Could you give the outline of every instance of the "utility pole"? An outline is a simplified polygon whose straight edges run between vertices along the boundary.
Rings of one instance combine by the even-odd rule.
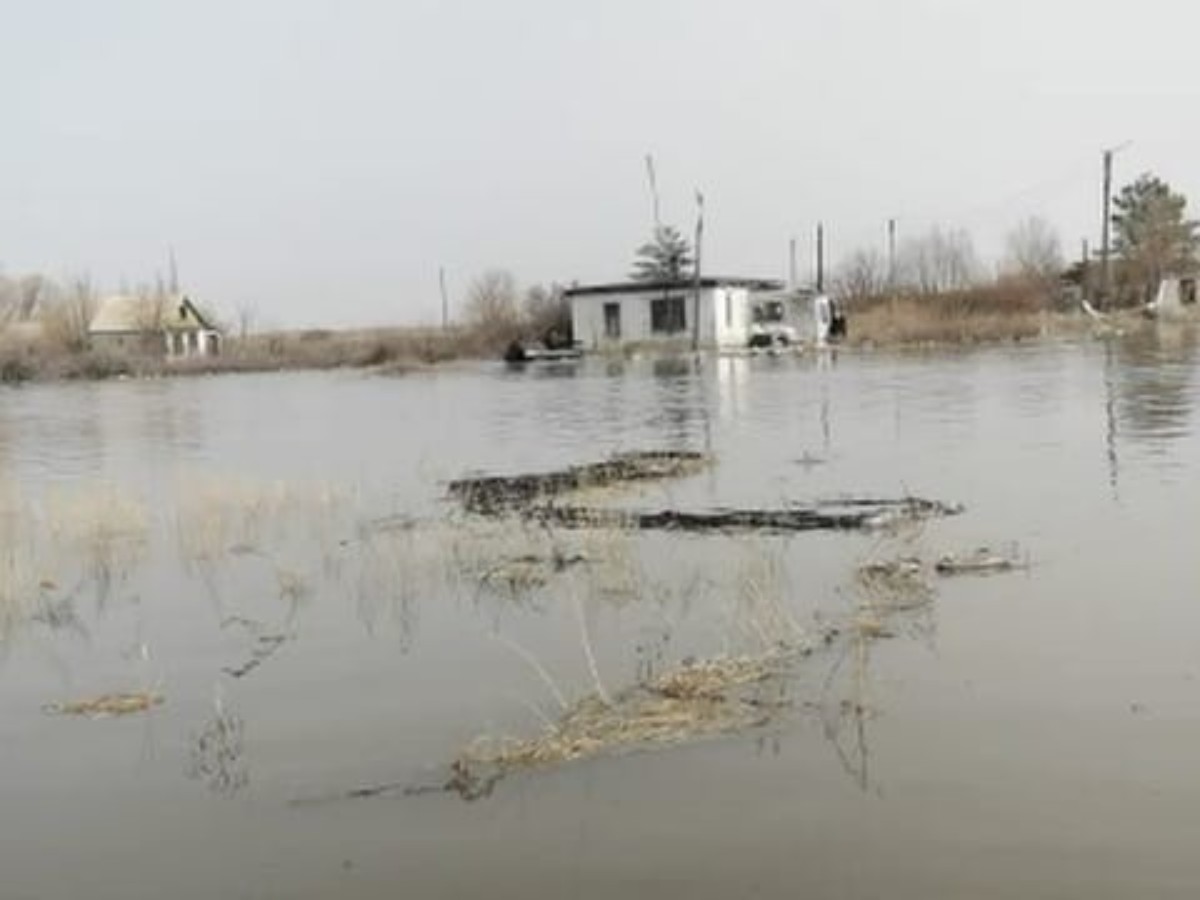
[[[1090,281],[1088,269],[1089,267],[1089,254],[1090,250],[1088,238],[1083,238],[1081,244],[1080,273],[1080,285],[1084,299],[1089,299],[1089,291]]]
[[[893,217],[888,219],[887,226],[887,278],[889,291],[894,291],[896,278],[896,219]]]
[[[797,261],[796,257],[797,243],[795,236],[790,239],[789,246],[789,289],[795,290],[797,283]]]
[[[816,289],[818,293],[824,293],[824,230],[823,223],[818,223],[816,234]]]
[[[1112,167],[1113,149],[1108,149],[1103,152],[1103,205],[1101,268],[1101,285],[1099,297],[1099,304],[1101,309],[1106,309],[1108,305],[1110,282],[1110,212]]]
[[[448,330],[449,318],[448,314],[449,310],[448,297],[446,285],[445,271],[444,267],[439,267],[439,285],[441,300],[441,322],[443,331]]]
[[[1108,306],[1111,282],[1110,261],[1110,246],[1112,162],[1114,154],[1128,147],[1129,141],[1118,146],[1103,150],[1103,211],[1101,261],[1101,285],[1098,299],[1100,308],[1104,309]]]
[[[695,233],[695,255],[693,279],[693,335],[692,348],[694,352],[699,351],[700,341],[701,275],[702,244],[704,221],[704,198],[702,193],[697,189],[695,194],[697,207],[697,217]]]

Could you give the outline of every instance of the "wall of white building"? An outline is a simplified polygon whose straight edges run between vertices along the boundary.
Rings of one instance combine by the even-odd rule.
[[[596,350],[633,343],[691,343],[693,336],[696,295],[689,289],[673,290],[665,293],[661,290],[634,291],[574,294],[570,297],[574,338],[586,350]],[[702,288],[700,294],[700,343],[707,347],[744,347],[748,340],[751,317],[750,292],[747,288],[720,286]],[[682,330],[670,332],[656,331],[652,328],[652,304],[665,297],[682,299],[684,313]],[[619,335],[611,335],[608,325],[609,308],[616,309],[619,320]]]

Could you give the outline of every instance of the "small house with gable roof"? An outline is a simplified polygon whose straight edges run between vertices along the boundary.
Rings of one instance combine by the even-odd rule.
[[[91,349],[118,354],[164,355],[169,360],[220,355],[222,335],[215,322],[205,315],[188,296],[181,294],[162,295],[114,295],[102,299],[87,331]]]

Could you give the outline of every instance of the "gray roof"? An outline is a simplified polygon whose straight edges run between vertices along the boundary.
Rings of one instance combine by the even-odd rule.
[[[695,288],[695,281],[690,279],[675,281],[630,281],[590,285],[579,285],[568,288],[563,292],[565,297],[592,295],[659,292],[667,290],[683,290]],[[781,290],[785,284],[779,280],[744,277],[707,276],[700,279],[700,287],[709,289],[720,287],[743,287],[756,291]]]
[[[88,329],[90,334],[133,334],[151,332],[213,330],[214,327],[185,294],[163,296],[135,295],[112,295],[102,299]]]

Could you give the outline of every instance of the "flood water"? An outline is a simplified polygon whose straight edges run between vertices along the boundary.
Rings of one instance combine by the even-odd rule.
[[[482,364],[393,379],[356,374],[292,374],[30,387],[0,391],[0,896],[7,898],[631,897],[1026,898],[1195,897],[1200,880],[1200,602],[1196,334],[1148,330],[1122,339],[941,354],[607,362],[518,371]],[[568,699],[633,683],[648,669],[740,650],[753,639],[736,612],[749,584],[774,593],[799,624],[836,620],[855,609],[854,567],[887,552],[939,555],[985,545],[1015,553],[1029,568],[1006,574],[938,580],[933,604],[895,622],[853,673],[836,654],[816,654],[795,669],[789,712],[749,733],[511,774],[475,803],[444,792],[347,796],[371,785],[438,785],[454,757],[481,735],[535,735],[558,710],[540,667]],[[615,451],[665,448],[710,452],[717,462],[702,474],[601,498],[651,508],[773,507],[841,495],[920,496],[964,504],[965,511],[904,535],[812,533],[793,535],[542,534],[539,529],[470,520],[445,499],[445,482],[470,472],[530,472],[600,459]],[[549,542],[579,550],[589,562],[526,585],[489,580],[491,562]],[[161,692],[163,703],[142,714],[101,718],[49,714],[48,705],[130,690]],[[867,714],[842,717],[851,691]]]

